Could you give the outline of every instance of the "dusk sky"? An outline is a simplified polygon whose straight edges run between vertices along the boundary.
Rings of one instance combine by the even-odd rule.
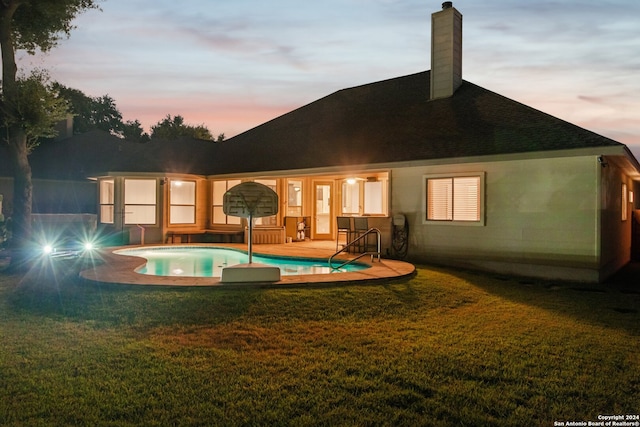
[[[107,0],[100,3],[102,11],[87,11],[74,22],[77,28],[50,53],[33,57],[19,52],[19,66],[46,68],[54,80],[92,96],[110,95],[126,120],[139,119],[146,129],[168,115],[182,115],[190,125],[205,124],[215,134],[224,133],[228,138],[340,89],[396,77],[430,69],[430,14],[441,9],[441,0],[327,0],[320,2],[235,0],[231,1],[183,0]],[[541,1],[517,0],[457,0],[452,3],[463,15],[463,79],[628,145],[640,159],[640,2],[636,0],[591,0]]]

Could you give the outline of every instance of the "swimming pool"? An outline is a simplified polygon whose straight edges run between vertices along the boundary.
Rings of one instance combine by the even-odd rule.
[[[146,264],[136,269],[137,273],[148,275],[180,277],[220,277],[222,273],[222,268],[234,265],[248,263],[248,254],[243,251],[228,248],[189,246],[169,246],[167,247],[149,247],[117,250],[113,252],[119,255],[142,257],[147,260]],[[354,263],[337,270],[331,269],[326,259],[316,259],[285,257],[266,256],[253,254],[252,261],[256,263],[279,267],[283,276],[292,275],[324,274],[359,271],[370,267],[361,263]]]

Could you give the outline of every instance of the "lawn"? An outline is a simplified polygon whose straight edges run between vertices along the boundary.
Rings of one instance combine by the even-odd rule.
[[[597,421],[599,414],[640,414],[640,285],[590,286],[567,283],[548,283],[421,266],[415,277],[397,283],[306,288],[157,288],[84,284],[73,276],[50,271],[33,272],[25,277],[0,273],[0,425],[17,426],[81,425],[94,426],[242,425],[251,426],[359,425],[364,426],[554,425],[554,421]]]

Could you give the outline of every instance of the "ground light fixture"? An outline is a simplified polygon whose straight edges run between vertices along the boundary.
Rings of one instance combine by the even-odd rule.
[[[83,254],[90,253],[97,249],[96,244],[90,240],[84,240],[86,241],[64,242],[46,243],[41,246],[42,255],[54,258],[55,257],[60,257],[77,256]]]

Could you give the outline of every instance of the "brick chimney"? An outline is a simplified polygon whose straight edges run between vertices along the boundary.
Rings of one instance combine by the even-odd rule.
[[[462,14],[454,8],[451,1],[442,3],[442,10],[432,14],[431,56],[430,91],[430,99],[436,99],[450,97],[462,83]]]

